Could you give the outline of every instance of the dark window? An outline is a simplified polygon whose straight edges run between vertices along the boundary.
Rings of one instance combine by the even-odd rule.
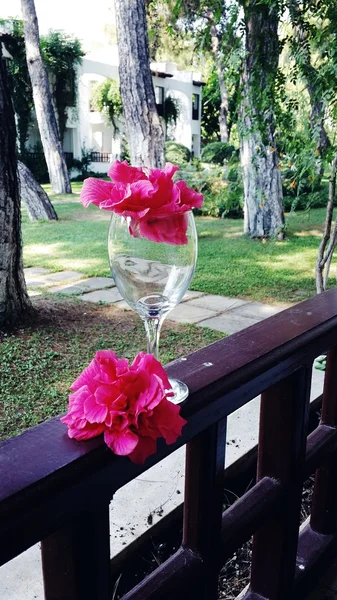
[[[192,119],[195,120],[199,120],[199,102],[200,98],[199,94],[193,94],[192,97]]]
[[[159,86],[155,86],[155,95],[157,111],[160,117],[164,115],[164,87]]]

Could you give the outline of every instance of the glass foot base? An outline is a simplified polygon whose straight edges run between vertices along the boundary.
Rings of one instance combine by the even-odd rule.
[[[168,397],[169,401],[175,404],[179,404],[183,402],[188,396],[189,394],[189,390],[186,384],[180,381],[181,380],[173,379],[169,378],[169,381],[172,387],[174,394],[174,396]]]

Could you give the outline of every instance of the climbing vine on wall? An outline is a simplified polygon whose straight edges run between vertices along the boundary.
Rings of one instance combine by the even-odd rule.
[[[90,100],[92,108],[97,111],[106,116],[108,120],[116,131],[118,128],[116,119],[122,115],[123,107],[118,83],[114,79],[108,78],[103,81],[95,83],[92,89],[91,98]]]
[[[75,108],[77,101],[77,69],[84,55],[80,41],[61,31],[51,31],[45,36],[41,36],[41,45],[42,53],[49,75],[53,100],[59,127],[60,140],[63,140],[69,108]],[[20,153],[24,154],[25,146],[27,139],[32,116],[33,102],[32,89],[27,66],[22,21],[17,19],[1,19],[0,24],[5,32],[1,38],[12,58],[7,61],[14,107],[17,119],[18,138]]]

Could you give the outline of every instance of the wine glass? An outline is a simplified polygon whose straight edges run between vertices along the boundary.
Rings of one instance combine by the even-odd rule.
[[[168,313],[179,303],[187,290],[194,274],[197,256],[197,236],[194,218],[192,211],[188,211],[177,217],[182,220],[184,232],[183,237],[185,242],[176,243],[174,230],[170,227],[170,217],[162,222],[168,231],[174,231],[170,243],[163,241],[154,241],[148,237],[159,239],[157,235],[144,237],[144,233],[139,233],[131,218],[112,213],[108,236],[109,263],[112,276],[119,291],[130,307],[138,313],[144,322],[147,338],[147,352],[153,354],[158,360],[158,354],[160,331],[163,322]],[[189,394],[186,384],[178,380],[170,379],[170,383],[175,394],[168,399],[177,404],[183,401]]]

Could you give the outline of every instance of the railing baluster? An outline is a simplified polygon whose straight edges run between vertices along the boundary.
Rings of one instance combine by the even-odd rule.
[[[44,540],[41,546],[45,596],[45,600],[110,600],[111,596],[110,583],[110,543],[109,520],[109,505],[98,506],[91,512],[81,513],[72,520],[71,524],[65,526]]]
[[[261,397],[261,409],[258,460],[258,481],[266,476],[274,478],[289,486],[284,504],[255,534],[253,544],[251,591],[271,600],[282,600],[290,597],[294,577],[299,527],[302,483],[300,479],[304,461],[311,376],[311,369],[303,367],[281,382],[268,389]]]
[[[201,569],[200,580],[191,583],[197,586],[197,597],[201,600],[216,600],[218,596],[217,592],[218,582],[220,551],[220,543],[222,516],[225,449],[226,445],[226,419],[222,419],[220,422],[210,427],[187,444],[186,455],[186,474],[184,512],[184,524],[183,545],[202,557],[205,569]],[[195,588],[191,596],[196,598]]]
[[[312,529],[322,534],[331,534],[336,533],[337,527],[337,488],[336,465],[336,454],[334,453],[316,471],[312,509],[310,524]],[[321,424],[337,427],[337,345],[328,351],[325,378],[324,383]]]

